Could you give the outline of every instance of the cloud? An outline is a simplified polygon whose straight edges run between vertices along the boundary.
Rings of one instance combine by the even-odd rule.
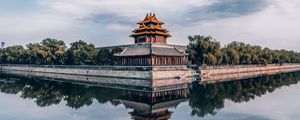
[[[300,51],[300,49],[298,46],[300,42],[297,36],[299,33],[300,22],[296,22],[300,20],[300,13],[298,12],[300,9],[298,6],[299,2],[291,0],[287,1],[274,0],[271,2],[267,1],[268,5],[264,8],[258,11],[253,12],[246,12],[249,14],[243,14],[238,16],[230,17],[215,17],[212,19],[197,19],[193,22],[185,22],[189,25],[180,24],[174,27],[175,32],[173,36],[176,37],[176,40],[185,40],[187,43],[186,36],[189,35],[199,34],[206,35],[211,35],[219,41],[224,44],[226,44],[232,41],[239,41],[252,44],[259,45],[265,47],[269,47],[275,49],[282,49],[295,50]],[[185,44],[184,41],[176,41],[181,44]]]
[[[186,17],[190,18],[190,22],[196,22],[200,20],[204,20],[221,19],[231,17],[235,17],[244,16],[255,13],[261,11],[266,8],[269,4],[266,3],[268,3],[267,0],[222,0],[218,1],[208,5],[197,7],[190,8],[188,12],[187,10]]]
[[[78,20],[88,21],[92,21],[92,22],[106,25],[107,24],[115,24],[130,25],[134,23],[134,21],[129,18],[130,17],[124,16],[113,14],[105,13],[103,14],[99,14],[91,15],[87,17],[83,18],[79,18]]]
[[[133,42],[132,38],[127,37],[135,27],[137,27],[136,23],[144,18],[146,13],[155,12],[158,18],[166,23],[164,26],[169,30],[173,37],[168,41],[175,44],[187,44],[187,35],[201,34],[210,35],[216,38],[223,43],[227,43],[234,40],[275,48],[280,48],[300,50],[297,46],[298,40],[298,32],[300,15],[299,14],[299,2],[295,0],[288,0],[284,1],[276,0],[190,0],[186,1],[178,0],[105,0],[30,0],[24,5],[27,7],[18,7],[22,2],[17,4],[13,4],[6,2],[1,2],[1,6],[12,6],[1,8],[0,26],[6,29],[0,29],[0,40],[9,43],[6,45],[19,44],[25,44],[31,42],[37,42],[47,37],[62,39],[69,43],[81,39],[93,43],[97,46],[102,46],[118,44],[128,44]]]
[[[70,29],[73,25],[70,19],[70,18],[54,14],[49,14],[29,13],[15,14],[17,13],[13,14],[2,14],[0,18],[0,25],[2,28],[0,31],[1,37],[0,35],[0,40],[4,40],[5,41],[7,45],[11,45],[20,44],[24,45],[30,42],[39,42],[43,39],[47,37],[52,37],[52,35],[57,34],[57,35]]]

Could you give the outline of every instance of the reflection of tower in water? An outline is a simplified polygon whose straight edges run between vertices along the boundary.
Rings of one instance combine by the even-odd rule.
[[[148,93],[140,92],[134,92],[132,91],[124,92],[124,95],[129,96],[124,98],[126,99],[118,99],[113,101],[118,102],[119,102],[123,104],[126,108],[133,109],[133,111],[129,113],[134,120],[146,120],[144,119],[151,120],[167,120],[171,118],[172,111],[167,110],[170,108],[175,108],[182,102],[186,101],[189,93],[189,89],[180,89],[176,90],[167,91],[153,92],[146,92]]]

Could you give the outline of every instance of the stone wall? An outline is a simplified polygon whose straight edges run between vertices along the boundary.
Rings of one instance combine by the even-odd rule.
[[[51,78],[56,79],[63,79],[71,81],[86,82],[92,82],[98,84],[117,84],[124,85],[141,86],[148,87],[156,89],[157,88],[164,88],[173,89],[185,87],[187,86],[182,84],[188,84],[192,82],[192,71],[185,66],[159,66],[147,67],[135,66],[137,67],[129,66],[125,67],[125,68],[117,66],[78,66],[47,66],[17,65],[0,65],[1,72],[23,74],[30,76],[43,77]]]
[[[157,88],[161,87],[166,88],[171,87],[175,88],[179,86],[184,86],[192,82],[196,76],[200,78],[201,82],[212,82],[228,80],[232,80],[249,78],[258,76],[289,72],[300,71],[300,64],[286,64],[282,65],[272,65],[260,66],[256,65],[236,66],[205,66],[199,67],[201,73],[197,73],[197,70],[193,70],[186,67],[188,66],[157,66],[153,67],[139,66],[128,66],[124,67],[116,66],[44,66],[22,65],[0,65],[1,71],[9,72],[11,73],[19,71],[23,72],[27,72],[27,74],[40,77],[45,76],[52,78],[56,78],[72,80],[87,82],[92,82],[100,84],[117,84],[124,85],[141,86],[153,88]]]
[[[16,65],[2,65],[1,68],[1,70],[10,71],[21,71],[34,72],[53,73],[60,74],[79,75],[91,76],[106,77],[111,77],[124,78],[143,79],[151,79],[152,75],[150,71],[148,70],[127,70],[117,69],[112,67],[108,68],[103,68],[95,69],[94,67],[70,68],[67,67],[63,68],[58,68],[55,66],[51,67],[47,66],[36,66]]]
[[[54,81],[60,81],[73,82],[79,84],[88,84],[93,86],[97,86],[113,88],[126,89],[143,90],[143,91],[151,89],[152,87],[152,83],[150,80],[140,79],[129,79],[123,78],[103,77],[92,76],[76,75],[60,74],[50,73],[36,72],[16,71],[2,71],[1,74],[4,74],[16,77],[35,78]],[[145,89],[145,88],[149,88],[149,89]]]
[[[188,70],[184,70],[168,71],[153,71],[153,79],[152,86],[155,87],[165,86],[172,85],[176,85],[187,84],[192,83],[192,78],[193,76],[191,70],[190,70],[186,69]]]
[[[166,86],[170,88],[168,89],[179,89],[183,87],[184,87],[188,86],[186,85],[192,83],[192,79],[193,75],[191,69],[188,69],[187,66],[162,66],[164,67],[156,66],[158,67],[154,67],[152,73],[152,86],[157,88],[160,87]]]
[[[269,65],[264,66],[262,65],[244,65],[232,66],[219,66],[215,67],[211,66],[204,67],[200,67],[200,76],[201,82],[208,82],[225,81],[229,80],[242,79],[254,77],[258,76],[275,74],[282,73],[298,71],[300,71],[300,64],[289,64],[279,65],[271,64]]]

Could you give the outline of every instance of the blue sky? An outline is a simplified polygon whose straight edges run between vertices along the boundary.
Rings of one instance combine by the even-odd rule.
[[[0,31],[0,41],[6,42],[6,46],[19,44],[24,45],[33,42],[39,42],[43,39],[49,37],[65,40],[67,44],[81,39],[93,43],[97,46],[106,46],[133,43],[133,39],[129,37],[132,30],[137,27],[136,22],[142,20],[146,13],[153,12],[163,21],[167,24],[163,25],[169,30],[173,37],[169,39],[169,43],[186,45],[188,42],[187,35],[194,35],[198,34],[205,35],[211,35],[223,44],[226,44],[232,41],[238,41],[279,49],[300,50],[299,43],[300,29],[300,1],[294,0],[198,0],[190,0],[186,1],[180,0],[106,0],[0,0],[0,25],[2,29]]]

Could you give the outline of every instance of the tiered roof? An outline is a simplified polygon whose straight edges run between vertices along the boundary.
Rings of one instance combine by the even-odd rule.
[[[141,44],[139,45],[133,45],[126,48],[121,52],[119,53],[113,54],[116,56],[145,56],[149,55],[164,56],[183,56],[185,55],[184,51],[182,51],[175,46],[171,45],[155,44]]]
[[[137,24],[141,25],[138,27],[140,28],[136,28],[136,29],[132,31],[134,33],[129,36],[132,37],[143,35],[159,35],[167,37],[171,37],[171,35],[167,33],[170,32],[166,29],[160,26],[164,24],[165,23],[161,21],[156,18],[155,14],[151,14],[150,12],[150,16],[148,13],[146,16],[143,21],[138,22]]]

